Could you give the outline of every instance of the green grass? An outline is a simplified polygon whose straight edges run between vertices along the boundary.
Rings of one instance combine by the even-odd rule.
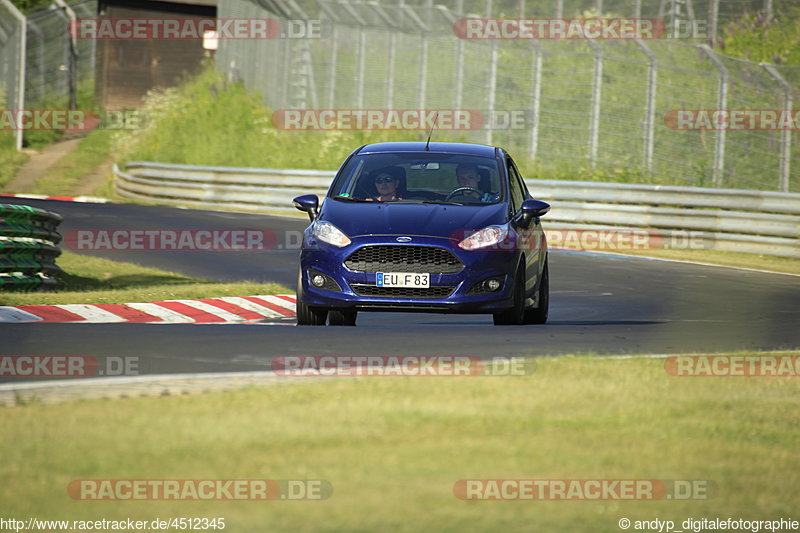
[[[28,160],[29,156],[16,150],[15,132],[0,130],[0,191],[4,191],[6,186],[12,179],[19,168]],[[4,86],[0,83],[0,109],[4,109],[6,105],[5,99],[6,95]],[[6,191],[10,193],[16,191]]]
[[[112,132],[108,130],[94,130],[81,140],[76,149],[55,162],[46,173],[37,179],[31,192],[40,194],[67,195],[73,193],[76,186],[80,185],[82,179],[93,172],[99,165],[109,157]]]
[[[65,304],[85,303],[102,304],[115,304],[158,301],[169,299],[192,299],[263,294],[289,294],[291,290],[278,284],[249,282],[237,283],[218,283],[152,268],[64,251],[56,262],[63,269],[62,284],[57,291],[28,293],[0,293],[0,305]]]
[[[630,251],[618,252],[627,255],[632,255],[656,257],[660,258],[700,262],[723,265],[749,268],[796,274],[800,274],[800,259],[759,254],[754,254],[705,250],[645,250],[641,251]]]
[[[14,176],[17,170],[28,160],[29,156],[23,153],[16,151],[14,137],[10,132],[0,131],[0,190],[4,190],[4,188]],[[10,193],[15,191],[6,191]]]
[[[16,7],[22,11],[27,13],[45,7],[49,4],[48,0],[13,0],[12,2]]]
[[[800,65],[800,17],[800,9],[796,6],[784,4],[779,11],[772,19],[766,19],[763,15],[755,14],[746,14],[736,21],[731,22],[722,29],[720,38],[716,39],[715,46],[721,52],[738,58],[756,62],[768,62],[781,65]]]
[[[509,532],[524,531],[617,532],[621,516],[634,520],[671,519],[678,524],[687,517],[788,518],[800,502],[795,489],[800,483],[799,380],[791,378],[676,378],[665,374],[663,359],[609,359],[571,357],[539,358],[529,376],[501,378],[399,378],[347,379],[188,396],[83,401],[0,410],[4,437],[0,443],[0,498],[12,515],[67,519],[188,516],[225,517],[229,531],[366,531]],[[65,491],[70,480],[83,479],[229,479],[233,478],[324,479],[334,485],[332,499],[313,502],[86,502],[71,500]],[[451,489],[457,480],[472,478],[600,479],[709,479],[718,485],[717,497],[704,501],[606,502],[465,502],[455,498]]]
[[[112,131],[104,130],[96,130],[89,133],[79,144],[77,149],[56,162],[46,173],[37,180],[32,190],[24,191],[29,193],[40,194],[68,195],[74,193],[74,188],[80,184],[83,177],[95,170],[97,166],[111,155],[110,139]],[[30,158],[27,154],[16,152],[13,137],[10,132],[0,131],[0,190],[14,177],[16,170]],[[24,132],[24,147],[38,150],[61,139],[64,132],[52,130],[33,130]],[[85,80],[78,85],[78,109],[95,109],[93,102],[93,81]],[[63,97],[47,97],[44,101],[30,105],[40,109],[63,109],[67,107],[67,100]]]
[[[114,143],[118,161],[152,161],[185,164],[275,168],[336,169],[351,151],[361,145],[374,142],[412,140],[424,140],[424,131],[286,131],[275,128],[271,122],[271,111],[262,105],[260,93],[248,90],[241,84],[228,82],[209,65],[200,75],[186,80],[177,88],[153,92],[148,99],[145,110],[150,120],[151,127],[138,131],[117,133]],[[526,177],[541,179],[574,179],[644,183],[659,183],[659,178],[645,175],[636,170],[621,166],[598,169],[572,164],[543,167],[526,158],[520,153],[517,160]],[[464,135],[442,131],[435,134],[442,140],[465,141]],[[107,186],[98,191],[99,195],[110,196],[111,188]],[[513,92],[517,95],[523,88],[517,87]]]
[[[133,200],[129,199],[124,199],[117,194],[114,187],[114,179],[113,172],[110,172],[106,179],[92,190],[89,195],[108,199],[112,199],[118,202],[122,202],[137,203]]]
[[[37,99],[33,94],[28,95],[26,104],[29,108],[42,109],[69,109],[69,97],[60,91],[55,91],[40,95]],[[94,102],[94,85],[93,72],[85,72],[86,76],[78,82],[76,97],[76,109],[99,111]],[[24,146],[37,150],[62,139],[64,135],[65,130],[27,130],[24,136]],[[86,58],[92,53],[90,48],[86,44],[79,41],[79,49],[84,46],[85,50],[79,51],[79,56]],[[79,71],[87,69],[79,66]]]
[[[260,97],[237,83],[229,83],[216,73],[213,67],[208,67],[199,75],[186,81],[179,89],[171,89],[151,94],[145,108],[152,127],[134,132],[121,132],[116,140],[120,162],[139,160],[202,165],[220,165],[254,167],[324,169],[336,169],[350,152],[360,145],[377,140],[408,139],[407,133],[349,131],[345,132],[289,132],[276,129],[271,124],[271,113],[260,104]]]

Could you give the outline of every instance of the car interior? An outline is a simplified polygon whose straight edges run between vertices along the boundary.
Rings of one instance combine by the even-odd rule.
[[[396,165],[391,166],[392,171],[397,175],[399,180],[398,189],[398,195],[405,200],[445,201],[449,193],[459,187],[455,175],[455,163],[436,170],[436,176],[424,176],[431,170],[423,171],[412,169],[412,176],[410,181],[406,166]],[[356,185],[353,195],[357,198],[374,198],[379,196],[374,183],[374,178],[377,173],[387,170],[385,166],[367,172],[363,172]],[[480,180],[478,186],[481,191],[487,193],[500,193],[499,179],[495,178],[495,187],[492,186],[492,178],[490,169],[479,165]],[[433,182],[439,186],[433,187],[424,187],[423,184]],[[411,189],[408,188],[409,181],[418,186]],[[412,168],[413,164],[407,166]],[[451,187],[448,191],[447,187]]]

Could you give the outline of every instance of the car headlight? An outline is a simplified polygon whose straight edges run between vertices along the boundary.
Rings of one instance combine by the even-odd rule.
[[[460,242],[458,246],[465,250],[474,250],[496,245],[504,241],[508,235],[509,230],[507,226],[489,226],[474,233]]]
[[[348,245],[352,242],[345,234],[331,223],[323,221],[318,221],[313,224],[311,234],[323,242],[339,247],[343,247]]]

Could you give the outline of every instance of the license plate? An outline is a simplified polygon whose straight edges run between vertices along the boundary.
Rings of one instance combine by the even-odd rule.
[[[377,280],[376,285],[379,287],[402,287],[425,288],[429,288],[430,284],[429,280],[430,274],[426,273],[422,274],[418,273],[398,273],[377,273]]]

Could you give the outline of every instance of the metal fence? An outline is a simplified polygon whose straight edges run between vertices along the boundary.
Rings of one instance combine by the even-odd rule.
[[[738,21],[744,13],[761,13],[768,17],[778,14],[786,7],[794,4],[794,0],[451,0],[435,2],[446,5],[457,12],[482,15],[488,12],[494,17],[569,17],[586,13],[604,13],[635,18],[656,18],[674,22],[675,17],[708,21],[709,35],[716,36],[721,28],[732,22]],[[424,4],[426,0],[407,0],[405,4]],[[305,0],[299,0],[300,5],[306,5]]]
[[[49,8],[31,13],[27,17],[26,68],[26,104],[29,109],[47,106],[68,106],[80,90],[91,93],[94,89],[95,39],[79,39],[71,40],[68,28],[70,14],[68,10],[53,5]],[[97,16],[97,0],[81,0],[67,4],[77,18],[93,18]]]
[[[80,92],[90,96],[94,91],[95,40],[71,40],[68,29],[70,12],[78,18],[95,18],[97,11],[97,0],[81,0],[68,4],[68,10],[54,4],[47,8],[24,15],[8,0],[0,0],[0,95],[0,102],[3,109],[63,108],[74,106]],[[23,130],[15,130],[16,144],[18,150],[22,148]]]
[[[474,109],[493,120],[493,126],[466,132],[436,131],[438,140],[463,140],[503,145],[520,159],[528,158],[546,172],[569,176],[574,171],[593,172],[596,179],[614,181],[620,173],[637,182],[788,191],[800,191],[800,144],[791,131],[677,131],[666,126],[664,119],[667,111],[685,109],[790,109],[798,97],[799,68],[757,64],[720,55],[702,40],[664,39],[643,41],[537,40],[465,40],[454,36],[453,23],[464,16],[578,17],[582,16],[662,18],[667,25],[703,19],[716,28],[749,12],[780,14],[781,10],[800,3],[784,1],[681,0],[529,1],[482,2],[457,0],[444,4],[423,0],[416,5],[365,1],[321,0],[274,2],[267,0],[219,0],[219,18],[268,17],[285,21],[318,18],[331,24],[321,39],[221,40],[217,58],[220,69],[264,94],[264,103],[272,109]],[[520,127],[506,127],[498,122],[515,113],[526,117]]]
[[[24,87],[25,53],[26,26],[24,17],[9,0],[0,0],[0,98],[1,108],[20,109],[24,108]],[[15,132],[17,150],[22,148],[22,131]]]

